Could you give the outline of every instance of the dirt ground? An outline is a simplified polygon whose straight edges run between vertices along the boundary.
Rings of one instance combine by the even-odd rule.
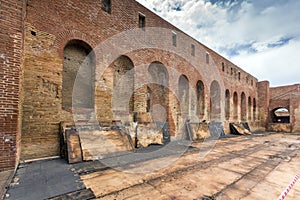
[[[91,189],[97,198],[102,200],[121,199],[133,200],[144,199],[185,199],[217,199],[221,200],[234,199],[275,199],[280,195],[293,179],[300,169],[300,157],[298,156],[300,147],[300,135],[271,134],[263,135],[242,136],[202,142],[192,143],[193,148],[179,156],[178,154],[167,156],[116,168],[110,168],[81,175],[80,177],[86,187]],[[300,199],[300,180],[294,186],[285,199],[287,200],[296,199]]]

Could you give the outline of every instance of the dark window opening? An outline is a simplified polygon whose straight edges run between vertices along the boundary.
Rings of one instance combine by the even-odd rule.
[[[209,64],[209,53],[206,53],[206,64]]]
[[[147,87],[147,103],[146,112],[150,112],[151,108],[151,95],[152,97],[151,91],[149,87]]]
[[[198,114],[201,118],[202,117],[204,116],[205,108],[205,99],[204,86],[203,82],[199,80],[197,83],[196,90],[197,88],[196,94],[197,92],[197,116]]]
[[[253,98],[253,119],[255,122],[256,118],[256,100],[257,99]]]
[[[146,24],[146,17],[144,15],[140,14],[139,15],[139,28],[142,28],[144,31]]]
[[[191,55],[194,56],[195,56],[195,45],[193,44],[191,44]]]
[[[227,89],[225,93],[225,114],[226,120],[229,120],[230,116],[230,91]]]
[[[31,31],[31,35],[36,36],[36,32],[35,31]]]
[[[234,93],[233,98],[233,103],[234,107],[233,108],[233,116],[235,120],[238,120],[238,95],[235,91]]]
[[[248,98],[248,120],[251,121],[252,117],[251,113],[252,111],[252,100],[250,96]]]
[[[223,62],[222,63],[222,69],[223,73],[225,70],[225,66]]]
[[[176,48],[177,44],[177,37],[176,33],[173,33],[172,36],[172,42],[173,46],[175,46]]]
[[[242,92],[241,97],[241,121],[246,121],[247,119],[246,120],[247,112],[246,101],[246,97],[244,92]]]
[[[290,123],[290,114],[288,109],[284,108],[277,108],[273,110],[272,110],[270,114],[272,122],[275,123]]]
[[[102,0],[102,10],[103,10],[108,13],[111,13],[111,0]]]
[[[241,74],[242,73],[238,72],[238,80],[241,80]]]

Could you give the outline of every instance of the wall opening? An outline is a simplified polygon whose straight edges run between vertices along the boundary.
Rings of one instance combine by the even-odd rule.
[[[103,10],[108,13],[110,14],[111,12],[111,0],[102,0],[102,10]]]
[[[250,95],[248,98],[248,120],[251,121],[252,119],[252,101]]]
[[[229,120],[230,116],[230,91],[227,89],[225,93],[225,114],[226,120]]]
[[[62,99],[62,104],[63,108],[77,107],[80,108],[94,108],[94,79],[95,57],[91,47],[83,41],[77,40],[72,40],[65,46],[64,51],[63,76]]]
[[[191,44],[191,55],[194,56],[195,56],[195,45],[193,44]]]
[[[150,84],[148,84],[148,91],[150,95],[147,103],[149,103],[148,109],[151,113],[152,120],[155,122],[164,122],[168,121],[168,100],[169,92],[168,88],[169,80],[168,72],[166,68],[162,63],[158,62],[152,62],[148,68],[148,72],[151,78]]]
[[[274,123],[290,123],[290,113],[288,109],[283,107],[279,107],[281,108],[276,108],[272,110],[270,114],[271,120]]]
[[[177,45],[177,34],[174,32],[172,32],[172,45],[176,47]]]
[[[144,31],[145,29],[146,23],[146,19],[145,15],[139,14],[139,28],[143,29]]]
[[[150,112],[151,106],[152,91],[151,90],[149,86],[147,86],[147,103],[146,112]]]
[[[233,116],[235,120],[238,120],[238,96],[237,92],[234,92],[233,99]]]
[[[178,95],[180,104],[181,112],[182,116],[189,116],[189,82],[188,78],[184,75],[181,75],[179,79],[178,86]]]
[[[201,117],[204,116],[205,106],[205,99],[204,86],[203,82],[199,80],[197,83],[196,87],[197,97],[197,115]]]
[[[241,121],[245,121],[247,120],[246,115],[247,117],[247,111],[246,100],[246,96],[244,92],[242,92],[241,97]]]
[[[119,57],[113,62],[113,113],[114,111],[116,117],[119,118],[122,116],[128,116],[128,114],[132,114],[134,111],[134,97],[133,99],[134,93],[134,65],[130,58],[126,56],[123,55]]]
[[[209,53],[206,53],[206,64],[209,64]]]
[[[253,119],[255,122],[256,118],[256,108],[257,110],[256,100],[257,99],[253,98]]]
[[[210,87],[210,117],[211,121],[220,121],[221,119],[221,105],[220,101],[221,101],[220,87],[218,82],[217,81],[213,81]]]

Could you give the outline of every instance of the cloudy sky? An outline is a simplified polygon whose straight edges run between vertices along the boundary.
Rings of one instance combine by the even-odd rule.
[[[260,81],[265,80],[269,80],[272,86],[277,86],[291,84],[300,83],[300,0],[136,0],[140,3],[207,46],[230,60],[246,71],[257,77]]]

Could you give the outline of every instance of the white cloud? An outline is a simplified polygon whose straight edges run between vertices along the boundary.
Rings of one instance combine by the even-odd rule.
[[[282,85],[300,81],[294,74],[299,74],[297,63],[300,63],[299,51],[300,27],[299,19],[300,1],[290,0],[238,1],[233,1],[225,0],[212,3],[207,0],[137,0],[151,10],[156,9],[156,13],[198,40],[231,60],[252,74],[261,80],[266,79],[270,80],[272,85]],[[274,66],[272,72],[270,72],[270,66]],[[289,61],[293,58],[293,62]]]
[[[296,40],[291,40],[287,45],[283,46],[273,49],[271,49],[254,54],[248,54],[248,53],[232,58],[232,61],[237,64],[250,73],[255,75],[260,80],[269,80],[272,86],[278,86],[284,84],[291,84],[300,83],[300,68],[299,57],[300,41]]]

